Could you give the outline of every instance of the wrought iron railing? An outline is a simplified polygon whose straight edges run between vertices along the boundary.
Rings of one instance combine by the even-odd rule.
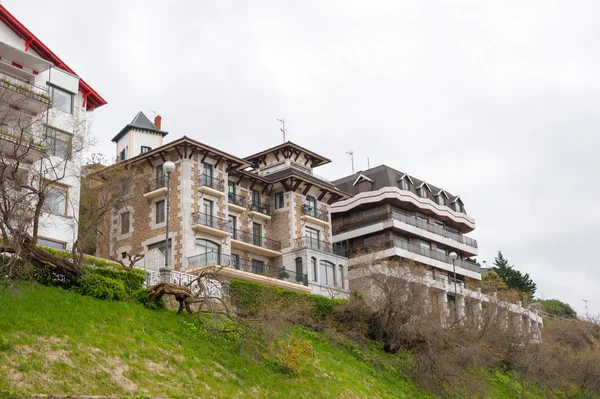
[[[328,222],[329,222],[329,213],[326,211],[320,211],[315,207],[311,207],[307,205],[302,205],[301,211],[302,215],[306,215],[315,218]]]
[[[347,252],[345,248],[340,245],[342,244],[334,244],[326,242],[307,236],[303,236],[294,240],[294,249],[311,249],[326,253],[329,253],[345,257],[347,256]]]
[[[270,205],[266,204],[256,201],[250,201],[249,204],[249,210],[251,211],[255,211],[266,215],[270,215]]]
[[[167,176],[163,176],[150,180],[147,192],[150,192],[167,186]]]
[[[29,95],[37,100],[42,101],[46,103],[50,103],[51,99],[49,95],[49,91],[47,87],[38,86],[9,73],[5,72],[0,72],[0,85],[27,95]]]
[[[467,245],[476,248],[478,247],[477,241],[469,237],[450,231],[444,227],[429,223],[425,221],[416,219],[415,217],[406,215],[396,211],[388,211],[373,214],[357,219],[339,224],[334,224],[333,229],[333,234],[335,235],[360,228],[372,224],[384,221],[395,219],[408,224],[419,228],[442,236]]]
[[[187,262],[187,268],[192,269],[210,265],[215,265],[248,272],[282,280],[296,283],[304,285],[308,285],[308,278],[306,274],[296,272],[273,266],[261,261],[247,259],[234,255],[227,255],[216,252],[208,252],[210,253],[201,254],[188,257]]]
[[[233,239],[261,247],[276,251],[281,251],[281,242],[264,237],[259,236],[252,233],[234,229],[233,232]]]
[[[369,252],[393,248],[400,248],[416,254],[452,265],[452,259],[444,253],[432,250],[421,246],[417,244],[413,244],[397,238],[387,240],[383,240],[375,244],[358,248],[354,248],[351,252],[351,257],[363,254]],[[454,263],[456,267],[460,267],[469,270],[480,273],[480,267],[476,264],[460,259],[456,259]]]
[[[248,203],[246,197],[242,197],[236,194],[232,193],[228,193],[228,200],[230,204],[232,204],[240,206],[246,208]]]
[[[215,190],[224,191],[224,181],[213,176],[205,174],[200,175],[200,186],[206,186],[215,189]]]
[[[197,212],[192,214],[192,225],[202,225],[224,231],[229,233],[233,233],[233,228],[229,220],[218,218],[201,212]]]

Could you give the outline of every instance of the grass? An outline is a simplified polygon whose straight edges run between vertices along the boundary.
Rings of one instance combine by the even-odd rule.
[[[59,289],[35,285],[22,285],[0,293],[0,389],[27,394],[73,394],[130,396],[141,395],[167,397],[260,398],[425,398],[429,396],[393,370],[403,361],[401,357],[385,354],[376,346],[361,350],[332,344],[324,335],[298,328],[294,332],[312,342],[318,359],[295,376],[283,374],[256,357],[237,339],[206,333],[191,317],[175,315],[172,311],[150,311],[135,303],[102,301]]]

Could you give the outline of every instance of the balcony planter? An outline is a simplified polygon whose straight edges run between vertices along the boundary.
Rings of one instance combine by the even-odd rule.
[[[280,270],[278,274],[278,278],[283,280],[284,279],[289,279],[290,275],[286,270]]]

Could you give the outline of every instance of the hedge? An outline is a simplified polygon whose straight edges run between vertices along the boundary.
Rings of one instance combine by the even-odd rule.
[[[267,286],[251,282],[236,280],[230,280],[230,297],[233,303],[240,312],[248,314],[254,314],[262,308],[276,302],[280,303],[284,305],[289,304],[305,303],[312,316],[321,319],[334,317],[334,311],[336,306],[347,301],[343,299],[332,299],[321,296],[281,289],[275,287]]]

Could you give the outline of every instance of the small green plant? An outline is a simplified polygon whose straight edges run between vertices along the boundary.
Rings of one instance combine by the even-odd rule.
[[[14,345],[11,341],[3,339],[0,339],[0,352],[13,352],[14,350]]]
[[[280,279],[288,279],[290,277],[289,273],[285,270],[281,270],[280,272],[279,270],[278,277]]]
[[[300,338],[294,335],[292,335],[285,339],[278,341],[271,346],[271,351],[276,364],[283,373],[290,375],[296,375],[309,364],[317,358],[312,343],[308,340]]]
[[[162,299],[157,302],[151,301],[150,299],[153,294],[148,292],[143,287],[133,292],[131,296],[134,300],[149,309],[164,309],[165,307],[164,301]]]

